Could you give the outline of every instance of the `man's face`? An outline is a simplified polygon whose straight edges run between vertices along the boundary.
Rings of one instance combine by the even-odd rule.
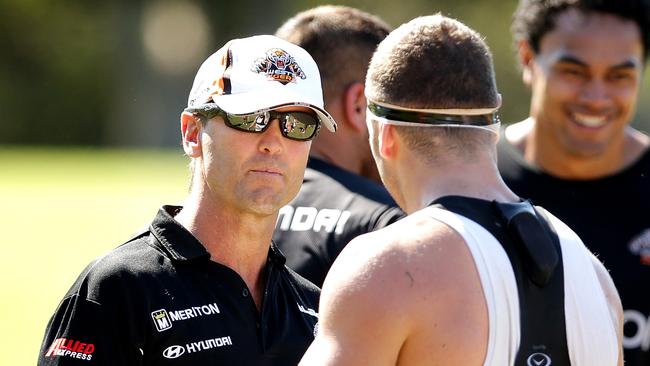
[[[623,141],[625,128],[632,118],[635,111],[639,87],[642,78],[643,50],[640,32],[635,23],[615,16],[598,13],[584,13],[574,10],[569,10],[557,16],[555,28],[541,38],[539,53],[535,53],[525,44],[521,55],[530,54],[527,64],[524,55],[524,79],[532,88],[531,114],[536,120],[541,140],[566,154],[578,157],[592,157],[600,155],[615,141]]]
[[[221,117],[216,117],[206,123],[202,133],[202,149],[203,153],[201,170],[208,187],[208,191],[219,205],[225,205],[239,211],[265,215],[276,214],[277,210],[287,203],[297,194],[303,179],[311,141],[297,141],[288,139],[281,135],[277,120],[271,121],[271,125],[262,133],[249,133],[236,130],[225,125]],[[293,110],[310,111],[306,108],[288,107],[278,111],[289,111]]]

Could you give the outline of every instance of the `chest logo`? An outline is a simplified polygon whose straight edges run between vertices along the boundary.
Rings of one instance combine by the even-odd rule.
[[[194,318],[213,315],[220,314],[220,309],[216,303],[211,303],[198,306],[194,306],[184,309],[167,311],[166,309],[161,309],[151,312],[151,316],[158,333],[172,328],[173,322],[188,320]]]
[[[173,345],[166,348],[163,352],[163,356],[166,358],[171,359],[175,359],[181,356],[185,353],[185,349],[183,346],[177,345]]]
[[[165,309],[162,309],[151,312],[151,316],[157,329],[159,333],[160,332],[171,328],[172,324],[170,319]]]
[[[263,74],[266,74],[269,80],[277,81],[284,85],[285,85],[291,82],[296,83],[297,79],[306,79],[306,75],[297,63],[294,58],[285,51],[278,48],[274,48],[267,51],[264,57],[257,59],[252,67],[252,71]]]
[[[539,353],[534,353],[532,354],[528,357],[526,362],[528,366],[551,366],[552,362],[551,363],[551,358],[547,355],[543,353],[537,352]]]
[[[629,250],[634,254],[640,256],[640,262],[645,265],[650,265],[650,229],[646,229],[638,235],[632,239],[629,245]]]

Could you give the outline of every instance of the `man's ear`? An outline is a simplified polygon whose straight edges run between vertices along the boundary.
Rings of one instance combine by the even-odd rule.
[[[201,122],[197,116],[190,113],[184,112],[181,116],[181,124],[182,144],[186,155],[193,158],[201,156],[202,152],[201,141],[201,136],[202,126]]]
[[[522,68],[522,79],[525,85],[530,86],[532,82],[533,65],[535,58],[535,52],[527,41],[521,40],[518,44],[518,56],[520,64]]]
[[[378,127],[379,128],[378,133],[379,152],[382,157],[387,160],[395,159],[398,149],[398,143],[396,134],[394,126],[383,123],[380,123]]]
[[[366,131],[366,99],[364,93],[364,84],[357,81],[347,87],[343,95],[343,106],[344,116],[349,122],[351,127],[356,131]]]

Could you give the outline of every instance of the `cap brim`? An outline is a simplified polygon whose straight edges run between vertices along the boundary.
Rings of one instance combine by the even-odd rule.
[[[263,110],[273,109],[288,106],[298,106],[310,108],[314,111],[323,125],[331,132],[335,132],[337,127],[336,122],[328,112],[322,108],[318,106],[318,101],[311,100],[304,95],[298,94],[285,90],[278,91],[274,93],[273,90],[258,91],[260,90],[234,94],[213,96],[213,100],[220,108],[228,113],[235,114],[248,114]]]

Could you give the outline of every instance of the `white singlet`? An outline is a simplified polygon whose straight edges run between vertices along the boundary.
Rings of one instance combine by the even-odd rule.
[[[564,278],[566,333],[571,364],[575,366],[612,366],[617,364],[618,354],[616,330],[610,309],[592,263],[593,256],[584,245],[579,237],[567,226],[549,213],[545,212],[560,240],[563,264]],[[489,334],[487,352],[484,366],[500,366],[513,365],[519,345],[520,337],[520,318],[518,292],[514,273],[507,254],[495,237],[477,223],[462,216],[436,207],[427,207],[415,214],[429,216],[449,226],[462,236],[471,252],[481,281],[489,315]]]

